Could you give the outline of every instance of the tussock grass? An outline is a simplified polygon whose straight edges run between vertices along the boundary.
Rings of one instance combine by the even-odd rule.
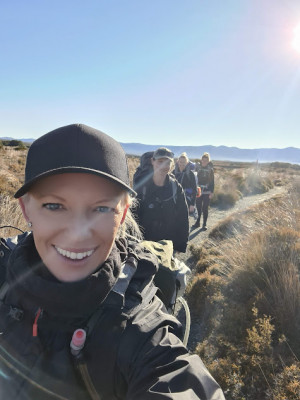
[[[128,166],[130,182],[131,186],[133,185],[133,176],[140,163],[140,158],[136,156],[128,156],[127,158],[128,162]]]
[[[287,195],[280,195],[250,208],[245,212],[237,213],[223,221],[211,231],[210,238],[199,248],[194,246],[192,254],[196,257],[196,273],[188,288],[188,299],[192,312],[201,322],[203,340],[195,350],[204,360],[215,377],[225,391],[228,400],[281,399],[300,399],[300,366],[299,362],[300,352],[300,220],[300,182],[295,180]]]
[[[14,148],[4,146],[4,147],[0,149],[0,196],[7,195],[12,196],[23,181],[23,176],[26,157],[27,153],[26,149],[19,151]]]
[[[20,208],[17,200],[13,199],[9,196],[0,196],[0,226],[13,226],[22,230],[25,231],[28,229],[27,225],[24,219]],[[10,228],[6,228],[0,230],[0,236],[6,237],[13,236],[19,233],[17,230]]]
[[[248,169],[234,169],[225,171],[223,170],[216,169],[215,183],[215,192],[211,204],[219,208],[224,209],[232,207],[241,197],[255,194],[264,193],[274,187],[274,180],[276,180],[277,184],[283,184],[279,177],[277,175],[271,179],[268,172],[262,170],[257,168],[250,168]]]
[[[233,215],[230,215],[222,221],[210,231],[209,236],[210,238],[219,239],[225,239],[238,233],[241,233],[244,229],[243,225],[240,219]]]

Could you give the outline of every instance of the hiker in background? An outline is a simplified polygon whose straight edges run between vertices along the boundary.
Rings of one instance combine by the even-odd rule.
[[[179,157],[176,163],[173,173],[178,182],[181,184],[184,190],[190,215],[194,215],[196,197],[197,191],[197,186],[195,174],[192,172],[190,162],[188,158],[186,153],[184,151]]]
[[[157,270],[157,259],[140,241],[127,235],[127,229],[139,236],[139,231],[130,215],[129,207],[135,194],[130,187],[125,153],[118,142],[98,130],[83,125],[75,124],[54,130],[34,141],[29,150],[26,163],[25,184],[15,193],[31,232],[23,235],[21,242],[11,241],[15,245],[5,266],[0,258],[0,269],[6,268],[6,282],[1,282],[0,297],[0,395],[0,399],[33,400],[68,399],[72,400],[127,399],[134,400],[179,399],[203,399],[224,400],[222,392],[197,355],[190,355],[176,335],[181,326],[176,318],[166,313],[162,302],[155,296],[156,288],[152,282]],[[6,252],[2,239],[0,244]]]
[[[150,240],[157,241],[166,239],[172,240],[175,251],[182,252],[186,251],[189,232],[188,210],[185,195],[182,187],[173,176],[170,175],[174,167],[174,154],[169,149],[162,147],[155,151],[151,160],[152,170],[150,177],[142,184],[137,184],[134,187],[137,192],[137,196],[138,204],[134,212],[146,240]]]
[[[213,165],[210,159],[209,153],[204,153],[199,164],[196,165],[196,170],[197,174],[198,184],[201,188],[201,196],[196,198],[196,204],[198,215],[198,217],[195,223],[192,227],[194,229],[200,227],[200,219],[203,212],[203,219],[202,230],[207,230],[208,211],[210,200],[213,196],[214,188],[214,174]]]

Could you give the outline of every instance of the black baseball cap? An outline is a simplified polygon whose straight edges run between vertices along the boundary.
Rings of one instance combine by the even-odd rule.
[[[153,155],[153,159],[157,159],[166,158],[170,160],[173,160],[174,158],[174,153],[170,150],[168,148],[162,147],[156,150]]]
[[[114,139],[102,132],[98,130],[83,124],[72,124],[54,130],[42,136],[33,142],[29,149],[26,162],[25,175],[25,184],[15,193],[14,197],[18,198],[24,195],[30,188],[35,183],[42,178],[56,174],[67,173],[91,173],[108,179],[120,185],[129,192],[133,197],[137,194],[130,186],[129,176],[126,155],[121,145]]]

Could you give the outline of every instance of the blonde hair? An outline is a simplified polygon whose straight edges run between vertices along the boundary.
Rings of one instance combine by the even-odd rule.
[[[122,238],[128,238],[133,237],[139,240],[143,240],[143,236],[139,227],[139,226],[136,221],[131,210],[131,209],[136,207],[138,202],[137,200],[132,198],[126,190],[125,193],[125,197],[124,195],[125,205],[129,204],[129,207],[123,224],[120,225],[118,233],[116,237],[117,239]]]
[[[210,160],[210,154],[208,152],[204,152],[201,158],[204,159],[202,158],[207,158],[209,162]]]
[[[188,164],[189,160],[189,159],[186,152],[183,152],[179,157],[178,159],[183,158],[185,159]]]

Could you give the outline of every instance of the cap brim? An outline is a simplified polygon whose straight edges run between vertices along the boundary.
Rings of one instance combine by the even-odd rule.
[[[168,160],[173,161],[173,158],[166,156],[157,156],[152,158],[155,160],[160,159],[164,159],[162,158],[166,159],[170,159]]]
[[[29,181],[25,184],[15,193],[14,197],[19,198],[26,194],[33,185],[42,178],[57,174],[70,173],[88,173],[102,177],[103,177],[115,183],[120,185],[123,189],[127,190],[132,197],[135,197],[137,194],[131,187],[112,175],[97,170],[81,167],[77,167],[71,166],[73,167],[63,167],[55,169],[50,170],[37,176],[33,179]]]

